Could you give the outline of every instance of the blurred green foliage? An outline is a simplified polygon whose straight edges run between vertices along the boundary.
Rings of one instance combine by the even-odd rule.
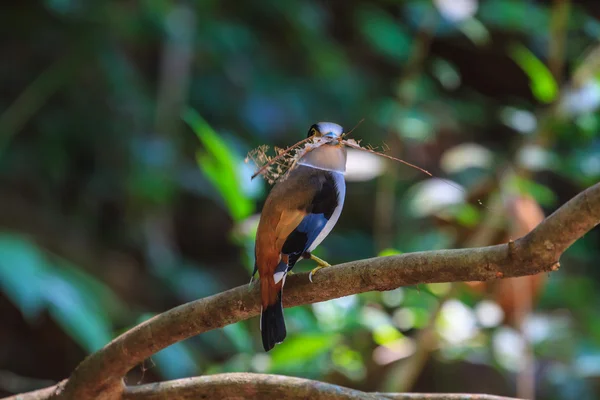
[[[200,168],[213,185],[215,186],[227,205],[228,210],[234,221],[238,222],[250,215],[253,207],[251,200],[244,196],[241,186],[241,179],[238,172],[238,164],[240,163],[235,161],[235,157],[229,149],[227,144],[220,137],[195,111],[189,109],[184,112],[183,118],[190,126],[194,131],[205,149],[206,153],[199,151],[197,155],[197,161]]]
[[[24,318],[32,324],[45,311],[81,346],[88,352],[96,351],[112,339],[112,320],[118,317],[122,303],[111,290],[88,274],[72,266],[68,262],[44,253],[27,239],[10,233],[3,233],[0,237],[0,252],[2,256],[0,266],[0,283],[3,292],[23,314]]]
[[[600,178],[600,20],[598,1],[435,0],[190,2],[45,0],[13,2],[0,12],[2,62],[0,66],[0,280],[0,368],[23,378],[9,388],[0,383],[0,395],[34,389],[38,379],[62,380],[86,356],[132,326],[171,307],[248,282],[254,261],[253,247],[258,215],[269,187],[259,178],[250,181],[255,166],[243,162],[246,153],[260,144],[285,147],[303,138],[308,127],[319,120],[335,121],[350,129],[362,118],[366,120],[351,135],[422,167],[445,180],[431,179],[405,166],[350,153],[347,197],[340,223],[316,252],[332,263],[408,252],[499,243],[520,234],[513,229],[527,222],[511,205],[527,196],[546,214]],[[534,292],[520,287],[521,301],[533,303],[521,327],[509,319],[510,310],[491,286],[482,292],[461,284],[418,285],[382,293],[368,293],[285,310],[289,336],[267,355],[261,350],[256,319],[240,322],[164,349],[130,374],[128,384],[227,371],[254,371],[304,376],[367,390],[461,391],[516,395],[527,342],[536,360],[533,366],[537,399],[597,399],[600,395],[600,306],[599,236],[596,230],[574,244],[561,261],[562,269],[546,278]]]
[[[530,80],[530,85],[532,92],[536,99],[543,103],[550,103],[555,100],[558,92],[558,86],[552,74],[542,61],[541,61],[530,51],[522,45],[515,45],[510,51],[511,56],[519,66],[527,75]]]

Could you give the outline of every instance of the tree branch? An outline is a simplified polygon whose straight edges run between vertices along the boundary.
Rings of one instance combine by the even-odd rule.
[[[222,374],[190,378],[125,388],[123,400],[161,400],[166,398],[173,400],[238,398],[248,400],[276,399],[289,400],[295,399],[334,400],[385,400],[389,399],[410,400],[515,400],[507,397],[473,394],[373,393],[368,393],[318,381],[300,378],[274,375],[246,373],[228,373]]]
[[[479,281],[528,275],[556,270],[559,266],[558,261],[562,253],[572,244],[600,222],[600,184],[596,184],[576,196],[543,221],[537,228],[522,238],[507,244],[478,248],[421,252],[355,261],[327,268],[315,275],[314,283],[310,283],[306,274],[291,275],[287,280],[284,306],[288,307],[324,301],[362,292],[390,290],[398,287],[422,283],[468,281]],[[124,389],[123,378],[129,370],[163,348],[195,335],[255,316],[260,311],[258,286],[252,287],[242,286],[202,299],[185,304],[158,315],[116,338],[99,351],[87,357],[76,369],[59,395],[62,399],[118,399]],[[23,400],[33,398],[22,395]]]

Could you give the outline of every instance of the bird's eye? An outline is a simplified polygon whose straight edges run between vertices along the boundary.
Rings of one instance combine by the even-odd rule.
[[[315,124],[314,126],[313,124],[309,130],[307,135],[307,139],[309,137],[315,136],[315,135],[319,136],[320,132]]]

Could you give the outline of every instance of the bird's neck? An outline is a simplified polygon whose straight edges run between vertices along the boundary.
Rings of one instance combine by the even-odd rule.
[[[299,159],[298,164],[324,170],[333,171],[344,173],[346,170],[346,149],[342,146],[331,145],[325,144],[309,151]]]

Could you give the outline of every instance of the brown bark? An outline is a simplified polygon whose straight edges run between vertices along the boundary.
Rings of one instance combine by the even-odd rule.
[[[368,393],[322,382],[300,378],[274,375],[245,373],[229,373],[223,374],[191,378],[127,388],[123,397],[124,400],[159,400],[168,398],[170,400],[225,399],[255,400],[270,399],[276,399],[289,400],[293,399],[336,400],[385,400],[389,399],[412,400],[512,400],[509,398],[496,396],[473,394],[434,394],[412,393]]]

